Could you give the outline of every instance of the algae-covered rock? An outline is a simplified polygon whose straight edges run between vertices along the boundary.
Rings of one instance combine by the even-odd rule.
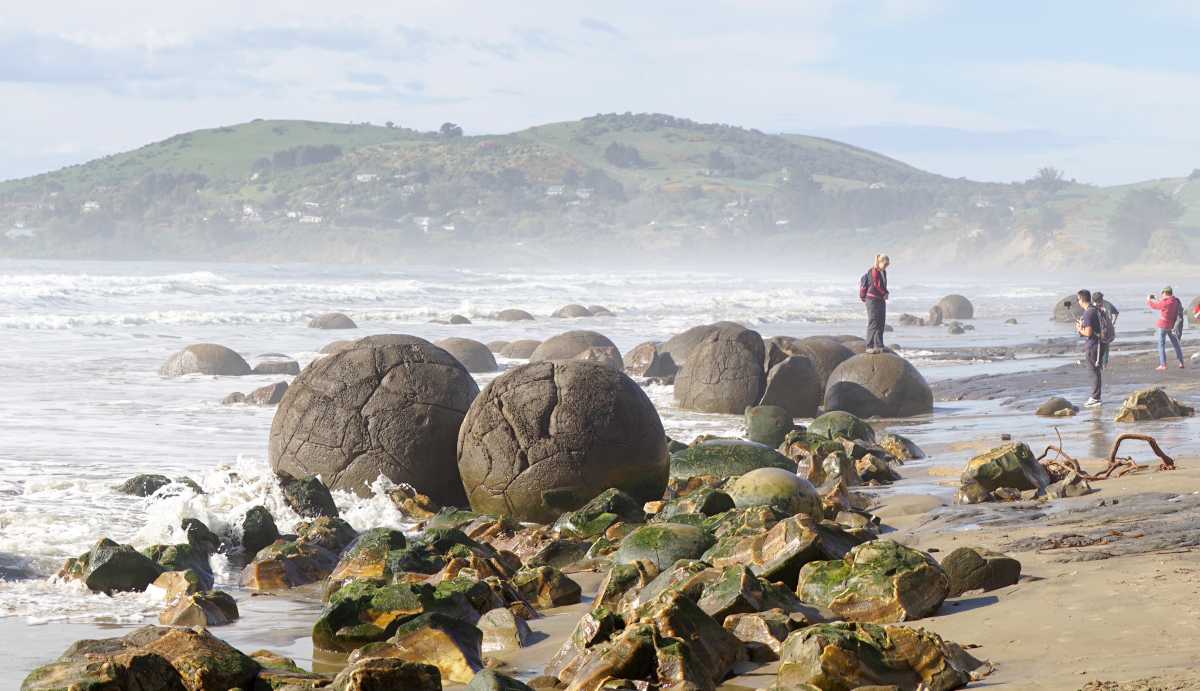
[[[482,615],[476,625],[482,633],[482,649],[483,653],[505,650],[513,650],[526,646],[532,636],[532,632],[525,620],[515,615],[508,608],[500,607],[488,611]]]
[[[241,523],[239,532],[240,540],[246,558],[252,560],[258,551],[270,545],[281,536],[272,516],[267,508],[261,505],[253,507],[247,511]]]
[[[446,615],[474,624],[479,615],[463,593],[450,589],[439,590],[428,584],[401,583],[381,585],[367,581],[351,581],[333,594],[314,625],[312,635],[314,647],[322,650],[348,652],[370,643],[384,640],[394,633],[403,623],[424,614],[435,613]]]
[[[478,672],[467,687],[465,691],[533,691],[531,687],[511,677],[499,673],[490,669],[485,669]]]
[[[781,444],[786,436],[794,427],[793,417],[789,411],[777,405],[759,405],[746,408],[744,416],[747,430],[746,436],[749,440],[775,448]]]
[[[777,660],[783,644],[793,629],[793,620],[781,610],[774,609],[761,612],[757,611],[729,615],[723,619],[723,626],[742,642],[751,660],[757,662],[767,662]]]
[[[402,531],[385,528],[376,528],[361,533],[345,550],[330,575],[327,590],[327,595],[335,591],[343,584],[352,580],[373,580],[384,583],[390,580],[393,574],[391,567],[391,557],[393,553],[406,547],[407,542]]]
[[[1021,565],[1019,561],[1006,555],[975,547],[962,547],[952,551],[942,559],[941,566],[949,578],[949,597],[956,597],[968,591],[977,590],[990,591],[1017,583],[1021,574]]]
[[[163,475],[155,474],[139,474],[129,479],[114,488],[118,493],[141,497],[151,496],[161,488],[171,484],[171,479]]]
[[[561,535],[583,538],[592,538],[600,536],[613,525],[619,522],[632,523],[644,523],[646,519],[642,504],[628,494],[616,488],[610,488],[598,495],[578,510],[563,514],[555,523],[555,529]]]
[[[568,683],[572,680],[579,664],[583,663],[585,651],[595,646],[606,642],[625,627],[624,619],[607,607],[599,607],[583,615],[570,636],[550,661],[545,670],[546,674]]]
[[[961,477],[961,485],[958,497],[959,503],[974,503],[985,499],[998,489],[1006,487],[1021,491],[1032,490],[1042,493],[1050,483],[1049,475],[1037,461],[1028,446],[1023,443],[1010,443],[979,455],[969,461]]]
[[[795,583],[802,567],[811,562],[842,558],[861,541],[832,523],[821,523],[809,516],[801,514],[780,521],[765,531],[754,531],[747,534],[736,534],[722,538],[700,558],[718,568],[736,565],[747,565],[754,574],[774,582],[782,582],[790,586]]]
[[[749,472],[735,479],[725,489],[737,508],[748,508],[756,506],[769,506],[779,510],[784,515],[804,514],[820,519],[823,514],[820,497],[811,483],[793,472],[777,468],[761,468]]]
[[[971,679],[967,656],[955,651],[936,634],[908,627],[839,622],[808,627],[792,633],[781,647],[778,678],[774,690],[780,691],[803,688],[808,685],[827,691],[847,691],[862,687],[883,687],[909,690],[948,691],[966,686]]]
[[[208,627],[224,625],[232,622],[239,618],[239,612],[236,602],[232,596],[222,591],[207,591],[184,595],[173,602],[159,615],[160,624],[172,626],[201,626]]]
[[[705,517],[715,516],[735,508],[734,499],[726,492],[708,487],[704,487],[696,490],[667,502],[655,514],[652,522],[669,522],[682,520],[686,515],[701,520]]]
[[[400,625],[386,645],[373,646],[369,651],[365,649],[356,651],[351,660],[369,657],[388,657],[437,666],[443,679],[460,684],[468,684],[483,667],[482,652],[482,633],[475,625],[454,617],[435,612],[423,614]]]
[[[949,593],[949,579],[940,566],[927,554],[889,540],[875,540],[856,546],[843,560],[808,563],[800,571],[796,593],[806,602],[827,608],[837,615],[851,621],[878,623],[891,623],[914,620],[930,615],[938,609]]]
[[[738,476],[759,468],[779,468],[795,471],[795,463],[774,449],[763,444],[740,440],[715,439],[696,444],[672,455],[670,462],[670,478],[685,478],[709,475],[720,477]]]
[[[901,435],[893,433],[888,433],[879,440],[879,445],[896,459],[902,462],[912,460],[925,458],[925,454],[919,446],[907,438]]]
[[[680,559],[693,559],[699,557],[712,543],[712,538],[703,529],[693,526],[674,523],[658,523],[639,527],[625,538],[613,558],[615,563],[631,563],[637,561],[650,561],[660,569],[665,569]]]
[[[512,583],[523,597],[538,607],[549,608],[580,603],[582,591],[580,585],[556,568],[548,566],[522,568],[512,579]]]
[[[443,687],[438,666],[389,657],[360,658],[342,669],[329,686],[330,691],[376,691],[384,689],[402,689],[406,691],[441,691]]]
[[[283,473],[279,478],[283,496],[286,504],[302,517],[314,518],[323,516],[337,518],[339,513],[329,490],[316,475],[297,479]]]
[[[1194,408],[1180,403],[1167,395],[1162,389],[1154,388],[1136,391],[1124,401],[1115,421],[1120,422],[1135,422],[1177,417],[1186,417],[1194,414]]]
[[[832,439],[840,438],[854,440],[861,440],[874,443],[875,435],[873,428],[867,423],[852,413],[841,411],[832,411],[824,414],[814,420],[809,426],[807,430],[810,435]]]
[[[131,546],[119,544],[104,537],[86,554],[68,560],[57,576],[65,580],[81,580],[89,590],[111,595],[116,592],[141,592],[154,582],[165,569],[149,557],[139,552]]]

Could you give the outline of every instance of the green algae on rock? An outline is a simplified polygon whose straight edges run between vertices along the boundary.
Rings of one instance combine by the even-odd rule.
[[[795,463],[772,448],[755,442],[740,440],[714,439],[696,444],[672,455],[670,463],[670,477],[680,479],[708,475],[724,478],[738,476],[759,468],[772,467],[795,471]]]
[[[850,621],[877,623],[894,623],[918,619],[935,613],[949,593],[950,583],[946,573],[928,554],[899,544],[891,540],[874,540],[855,547],[843,560],[810,562],[800,570],[796,593],[807,603],[827,608],[837,615]]]

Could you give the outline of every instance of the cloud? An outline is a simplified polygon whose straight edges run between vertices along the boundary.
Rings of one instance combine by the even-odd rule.
[[[584,29],[605,34],[618,38],[626,38],[625,34],[619,29],[610,23],[595,18],[585,17],[579,21],[579,26]]]

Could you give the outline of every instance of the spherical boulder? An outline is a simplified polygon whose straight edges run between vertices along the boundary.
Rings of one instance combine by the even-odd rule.
[[[270,356],[265,357],[255,364],[252,373],[258,375],[297,375],[300,371],[299,363],[295,360],[285,356]]]
[[[486,345],[491,352],[495,354],[499,354],[509,345],[510,341],[498,340],[493,341],[489,341]]]
[[[479,512],[509,515],[522,520],[550,523],[564,512],[577,509],[608,488],[618,488],[641,502],[660,499],[666,484],[669,466],[664,430],[658,413],[642,389],[624,374],[594,363],[578,361],[528,363],[507,371],[494,380],[470,408],[458,437],[458,467],[472,508]]]
[[[732,414],[741,414],[747,406],[756,405],[761,399],[765,383],[763,342],[759,333],[737,326],[729,326],[710,332],[700,344],[692,350],[675,378],[674,398],[679,408],[700,412]]]
[[[832,411],[822,415],[814,420],[808,427],[808,433],[814,436],[832,439],[842,439],[874,442],[876,437],[873,429],[869,424],[853,414],[842,411]]]
[[[475,381],[459,361],[445,351],[421,339],[396,335],[372,338],[390,343],[358,345],[314,362],[296,378],[282,400],[273,421],[269,447],[271,468],[298,478],[318,474],[329,487],[366,494],[370,484],[382,475],[397,483],[407,483],[441,505],[465,505],[466,499],[455,461],[458,429],[478,391]]]
[[[525,310],[515,309],[505,309],[495,314],[495,320],[511,322],[518,321],[529,321],[534,320],[534,316]]]
[[[551,316],[555,318],[580,318],[593,316],[591,310],[582,305],[576,304],[570,304],[560,308],[554,312]]]
[[[329,355],[338,353],[354,346],[354,342],[350,340],[335,340],[322,347],[319,352],[324,355]]]
[[[593,317],[609,318],[617,316],[612,311],[605,307],[600,305],[589,305],[587,308]]]
[[[955,294],[951,294],[940,299],[936,304],[945,319],[973,319],[974,315],[974,309],[973,305],[969,299],[961,295]]]
[[[774,405],[761,405],[749,407],[745,410],[746,438],[750,440],[776,449],[782,444],[788,433],[795,429],[793,417],[787,409]]]
[[[1067,323],[1072,323],[1079,319],[1083,316],[1083,309],[1079,306],[1076,294],[1071,294],[1057,301],[1054,306],[1053,315],[1052,319],[1056,322]]]
[[[472,323],[470,319],[463,315],[459,314],[452,314],[447,321],[451,325],[468,325]]]
[[[529,359],[542,342],[530,339],[521,339],[509,343],[499,352],[502,357],[517,359]]]
[[[704,530],[696,526],[677,523],[664,522],[641,526],[625,537],[613,558],[613,563],[622,564],[644,561],[653,562],[658,569],[665,570],[681,559],[697,559],[714,543],[712,537]]]
[[[552,337],[541,343],[529,356],[530,362],[582,360],[596,362],[619,371],[625,367],[619,351],[609,338],[593,331],[575,330],[565,332]]]
[[[660,351],[670,354],[677,365],[683,366],[692,350],[714,332],[723,328],[732,327],[745,328],[735,322],[722,321],[714,323],[696,326],[674,336],[668,340],[660,347]]]
[[[357,328],[357,324],[348,316],[339,312],[332,312],[318,315],[311,320],[308,324],[308,328],[327,329],[352,329]]]
[[[795,351],[788,351],[792,355],[803,355],[809,358],[817,374],[823,390],[827,387],[829,378],[833,371],[843,362],[853,357],[854,353],[847,344],[831,337],[816,336],[802,339],[798,342]]]
[[[495,359],[488,347],[482,343],[471,339],[453,337],[438,341],[435,345],[450,353],[466,368],[468,372],[477,373],[495,372],[498,368]]]
[[[823,511],[820,495],[810,482],[790,471],[777,468],[761,468],[749,472],[732,481],[724,490],[732,498],[736,507],[740,509],[761,506],[770,506],[780,510],[788,516],[800,513],[810,516],[819,521],[823,519]]]
[[[776,405],[787,410],[793,418],[810,418],[815,417],[823,397],[823,390],[819,376],[810,359],[803,356],[789,356],[768,370],[761,405]]]
[[[202,343],[189,346],[171,356],[160,368],[159,375],[172,377],[195,374],[226,376],[243,376],[252,373],[251,368],[244,358],[234,351],[224,346],[210,343]]]
[[[906,417],[931,413],[933,406],[933,397],[931,389],[919,371],[905,359],[893,354],[881,353],[857,355],[839,365],[830,376],[825,395],[825,409],[849,412],[861,417]]]

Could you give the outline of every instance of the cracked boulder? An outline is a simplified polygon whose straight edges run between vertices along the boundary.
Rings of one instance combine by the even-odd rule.
[[[466,500],[455,462],[455,447],[460,424],[479,390],[473,378],[451,354],[423,340],[411,336],[387,335],[363,338],[352,348],[318,360],[299,374],[285,395],[275,415],[270,436],[270,460],[273,470],[300,478],[318,474],[332,488],[367,493],[372,482],[382,476],[396,483],[407,483],[442,505],[464,505]]]
[[[918,370],[904,358],[890,353],[856,355],[841,364],[830,375],[825,394],[825,409],[849,412],[861,417],[877,417],[898,418],[932,413],[933,405],[932,390]]]
[[[742,414],[747,407],[758,404],[763,395],[766,379],[764,368],[764,345],[759,333],[740,327],[723,327],[712,332],[692,350],[676,376],[674,388],[674,400],[681,409],[709,413]]]
[[[626,375],[593,362],[535,362],[509,370],[494,380],[469,409],[460,431],[458,467],[473,510],[547,524],[566,512],[578,509],[607,488],[617,488],[642,503],[662,498],[669,467],[664,431],[658,413],[643,390]]]

